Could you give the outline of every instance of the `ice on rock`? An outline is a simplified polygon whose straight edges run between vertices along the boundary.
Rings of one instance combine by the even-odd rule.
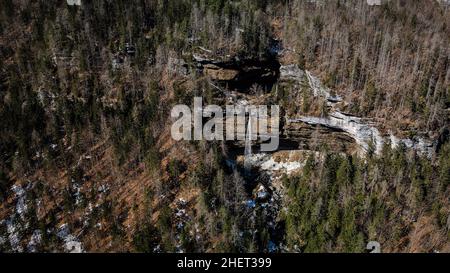
[[[292,65],[280,66],[280,78],[285,79],[289,79],[298,81],[302,81],[302,80],[304,77],[304,71],[299,68],[296,64],[290,64]]]
[[[299,169],[304,165],[300,162],[296,161],[292,161],[280,162],[276,161],[273,155],[262,153],[258,153],[256,154],[252,154],[248,159],[249,164],[252,166],[259,167],[261,170],[266,171],[271,174],[274,172],[278,172],[280,171],[289,174]]]
[[[246,203],[246,207],[249,208],[253,208],[257,205],[256,204],[254,200],[247,200]]]
[[[406,139],[399,139],[392,134],[386,137],[382,135],[376,127],[374,123],[361,118],[345,114],[335,109],[326,117],[305,116],[294,119],[287,119],[288,122],[301,122],[314,125],[319,125],[342,130],[350,135],[362,149],[364,153],[370,150],[370,145],[373,144],[375,153],[380,154],[387,137],[390,139],[392,148],[397,147],[401,142],[408,148],[414,149],[421,153],[431,156],[433,152],[433,142],[422,138]],[[337,95],[333,95],[329,88],[323,86],[319,79],[312,75],[309,71],[304,71],[314,96],[319,97],[323,97],[327,99],[329,105],[335,106],[337,102],[343,101],[341,97]],[[285,68],[284,76],[300,80],[303,72],[298,67]]]
[[[308,71],[304,71],[308,79],[309,84],[313,92],[314,96],[319,97],[323,97],[331,103],[334,103],[342,101],[341,97],[337,95],[332,95],[330,89],[322,85],[321,81],[317,78],[311,74],[312,73]]]
[[[361,118],[356,117],[343,114],[337,111],[330,113],[328,117],[324,118],[318,117],[300,117],[302,118],[287,120],[290,122],[303,122],[308,124],[325,126],[342,130],[346,132],[353,137],[358,145],[360,145],[366,153],[369,149],[369,144],[374,142],[375,146],[375,150],[377,153],[381,151],[383,143],[383,139],[377,129],[368,125],[368,124],[362,122]]]

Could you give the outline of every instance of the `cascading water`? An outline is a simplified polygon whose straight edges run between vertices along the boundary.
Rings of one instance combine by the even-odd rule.
[[[251,125],[252,121],[251,119],[251,115],[249,115],[247,127],[246,137],[245,142],[244,161],[244,168],[247,174],[248,173],[251,171],[251,162],[250,162],[252,154],[252,142],[251,144],[252,136],[252,130]]]

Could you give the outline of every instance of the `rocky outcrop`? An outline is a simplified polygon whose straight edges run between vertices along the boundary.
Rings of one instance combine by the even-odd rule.
[[[280,139],[280,149],[289,150],[301,149],[302,150],[311,150],[316,151],[326,147],[331,150],[339,152],[345,152],[352,153],[356,148],[356,143],[353,137],[342,129],[324,124],[317,123],[297,122],[292,120],[288,120],[284,126],[282,135]]]
[[[423,138],[417,137],[410,139],[401,139],[391,134],[383,135],[377,128],[377,124],[368,119],[354,116],[341,112],[336,104],[343,100],[341,97],[335,94],[328,88],[323,86],[319,79],[315,77],[308,71],[304,71],[300,69],[295,65],[280,67],[280,79],[292,79],[304,83],[306,77],[306,82],[310,87],[312,94],[316,97],[322,97],[326,99],[331,109],[331,113],[326,117],[304,116],[293,118],[287,118],[286,125],[298,123],[307,124],[311,126],[320,126],[321,130],[325,127],[331,135],[329,143],[338,148],[340,146],[346,148],[338,150],[348,150],[349,142],[347,137],[352,137],[359,147],[360,152],[365,153],[370,150],[372,144],[375,153],[380,153],[384,144],[389,140],[393,149],[400,144],[404,145],[408,148],[417,150],[420,153],[430,156],[433,154],[435,144],[431,141]],[[333,139],[333,134],[336,135],[336,132],[340,132],[338,137]],[[341,145],[336,145],[335,141],[341,141]]]
[[[338,152],[352,153],[358,149],[358,144],[352,135],[338,127],[328,125],[324,123],[314,123],[292,120],[287,120],[282,126],[280,134],[278,151],[286,151],[305,150],[318,151],[324,148]],[[228,143],[230,148],[238,154],[243,154],[245,146],[245,141],[241,140],[242,141],[231,141]],[[262,152],[259,150],[261,143],[259,139],[252,141],[252,151],[256,153]]]
[[[319,117],[302,117],[295,119],[288,119],[287,122],[290,123],[304,123],[312,125],[318,125],[326,127],[332,129],[339,130],[343,132],[352,137],[359,146],[366,152],[369,150],[370,143],[373,143],[376,151],[381,151],[383,142],[383,140],[378,130],[374,127],[369,124],[365,123],[361,118],[355,117],[341,113],[341,112],[336,111],[329,114],[328,117],[323,118]]]
[[[256,84],[262,87],[266,90],[270,90],[273,84],[278,80],[279,72],[279,64],[275,58],[249,59],[240,59],[237,57],[231,58],[215,58],[194,54],[193,57],[194,61],[197,65],[197,69],[212,80],[225,85],[230,89],[234,90],[238,90],[242,92],[247,92],[252,85]]]
[[[306,70],[305,73],[307,77],[309,85],[310,86],[314,96],[318,97],[319,96],[323,97],[327,100],[329,104],[332,104],[337,103],[342,101],[341,97],[337,95],[332,93],[330,89],[322,85],[319,79],[313,76],[310,72]]]
[[[306,84],[310,86],[312,92],[315,97],[322,97],[326,99],[329,103],[329,105],[343,101],[342,97],[332,93],[330,89],[322,85],[320,81],[317,77],[313,76],[311,72],[307,70],[303,70],[299,68],[297,64],[286,65],[280,66],[280,81],[293,81],[299,84]]]
[[[203,67],[205,75],[206,75],[215,80],[224,81],[234,81],[239,74],[239,71],[235,69],[230,69],[222,68],[216,65],[212,64],[207,64],[203,66]]]
[[[305,76],[305,75],[304,71],[300,69],[297,65],[293,64],[289,64],[291,65],[284,65],[280,66],[280,80],[293,80],[298,82],[302,82],[304,80]]]

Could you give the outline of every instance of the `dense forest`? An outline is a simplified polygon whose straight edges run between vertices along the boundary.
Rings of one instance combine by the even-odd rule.
[[[364,252],[368,241],[379,241],[386,252],[450,252],[450,7],[438,1],[382,1],[382,5],[370,6],[366,1],[192,0],[81,1],[80,6],[52,0],[1,0],[0,7],[0,244],[0,252],[43,251],[132,252]],[[380,154],[370,150],[365,154],[334,150],[335,140],[307,147],[298,161],[302,168],[293,173],[269,174],[255,167],[250,174],[240,166],[236,148],[223,141],[175,142],[170,136],[170,108],[179,103],[191,104],[194,96],[202,96],[205,103],[223,104],[229,91],[261,104],[280,104],[285,115],[314,115],[325,118],[331,110],[327,102],[310,94],[314,86],[278,80],[268,88],[253,81],[250,90],[226,90],[233,86],[212,77],[224,70],[215,66],[254,66],[274,62],[279,66],[296,65],[300,70],[312,72],[340,101],[336,104],[340,111],[372,121],[380,132],[407,139],[426,139],[433,143],[432,154],[423,154],[402,144],[395,147],[386,142]],[[271,193],[271,202],[259,196]],[[215,64],[199,64],[199,58]],[[220,72],[207,73],[212,67]]]

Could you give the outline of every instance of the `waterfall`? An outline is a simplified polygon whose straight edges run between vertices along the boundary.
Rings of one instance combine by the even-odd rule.
[[[247,173],[248,172],[251,170],[251,162],[250,162],[252,154],[252,146],[251,142],[252,136],[252,132],[251,125],[252,121],[251,119],[251,115],[249,115],[248,123],[247,127],[245,143],[244,160],[244,167]]]

